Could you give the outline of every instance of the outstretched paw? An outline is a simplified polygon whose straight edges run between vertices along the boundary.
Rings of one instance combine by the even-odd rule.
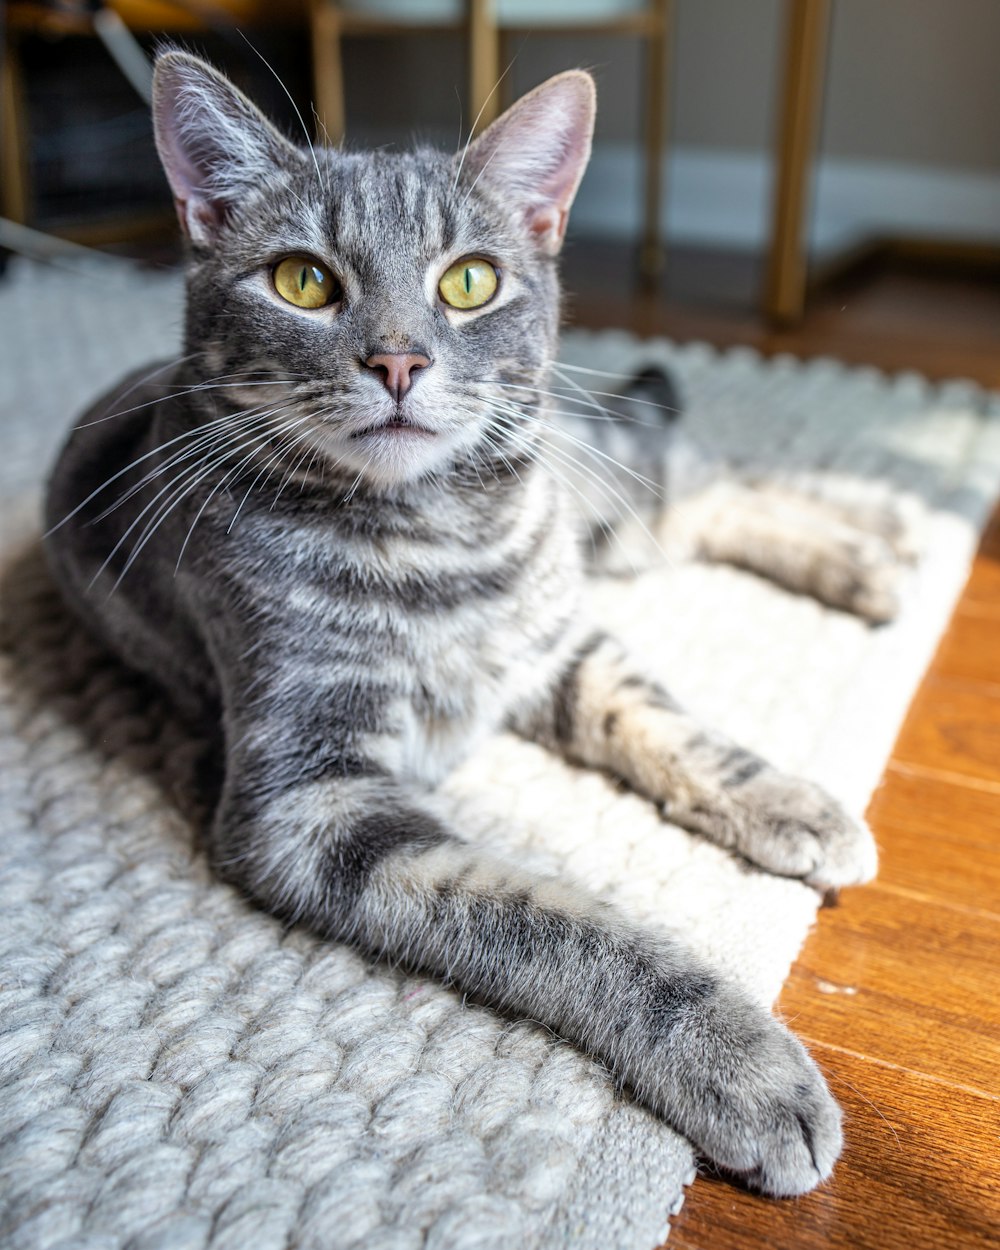
[[[724,790],[711,806],[694,806],[684,818],[679,812],[670,814],[775,874],[800,878],[819,889],[834,889],[871,880],[877,872],[877,850],[872,834],[864,822],[850,816],[837,801],[815,784],[782,773],[765,765],[750,779]]]
[[[781,1024],[732,986],[720,986],[712,1001],[704,1005],[670,1047],[663,1085],[663,1112],[716,1166],[739,1175],[754,1188],[775,1196],[791,1196],[808,1192],[830,1175],[842,1148],[841,1113],[818,1069],[800,1042]]]

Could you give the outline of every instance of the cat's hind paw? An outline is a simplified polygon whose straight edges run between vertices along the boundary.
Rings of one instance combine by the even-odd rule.
[[[815,569],[815,594],[821,601],[859,616],[873,624],[882,624],[893,620],[899,613],[902,589],[907,565],[887,539],[881,535],[841,526],[838,540],[832,543],[824,559]]]

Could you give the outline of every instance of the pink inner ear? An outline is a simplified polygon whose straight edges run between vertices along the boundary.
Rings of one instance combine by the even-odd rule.
[[[529,230],[546,250],[558,250],[564,237],[569,215],[568,208],[559,208],[555,203],[547,203],[542,205],[530,207],[526,210],[526,220]]]
[[[173,192],[181,228],[196,242],[210,242],[241,195],[258,184],[267,171],[299,159],[295,147],[275,130],[261,113],[236,87],[210,66],[183,52],[167,52],[157,60],[154,76],[153,118],[157,147]]]
[[[520,203],[527,227],[539,246],[551,254],[558,251],[565,233],[569,212],[590,153],[595,101],[592,79],[581,71],[571,71],[548,81],[520,100],[500,118],[472,145],[467,156],[466,168],[473,170],[508,202]]]

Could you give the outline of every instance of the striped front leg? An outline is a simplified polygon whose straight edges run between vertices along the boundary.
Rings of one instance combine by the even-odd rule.
[[[834,799],[813,783],[781,773],[759,757],[699,723],[685,712],[660,685],[646,676],[616,640],[596,632],[576,652],[553,689],[549,701],[522,730],[579,763],[610,770],[660,806],[669,819],[701,834],[777,874],[798,877],[824,889],[870,880],[878,862],[873,838],[864,824],[851,818]]]
[[[212,836],[214,859],[220,871],[273,913],[398,964],[436,976],[502,1012],[537,1020],[595,1056],[718,1165],[741,1173],[760,1189],[776,1195],[806,1192],[828,1175],[841,1148],[840,1113],[817,1069],[798,1041],[741,990],[717,977],[674,940],[644,932],[569,883],[532,876],[467,844],[435,815],[428,802],[365,759],[357,705],[353,722],[331,717],[325,733],[320,731],[326,709],[318,695],[309,709],[271,694],[258,681],[253,708],[230,708],[226,724],[229,752],[225,785]]]

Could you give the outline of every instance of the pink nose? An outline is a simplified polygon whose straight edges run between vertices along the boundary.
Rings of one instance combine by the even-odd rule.
[[[428,367],[431,363],[427,356],[417,353],[378,353],[370,356],[364,363],[368,368],[380,374],[383,384],[398,403],[412,386],[413,376],[417,371]]]

